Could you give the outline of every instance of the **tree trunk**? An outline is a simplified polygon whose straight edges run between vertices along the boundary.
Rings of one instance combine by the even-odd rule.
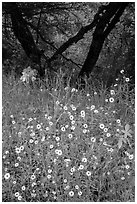
[[[31,60],[33,62],[39,65],[40,69],[41,68],[40,64],[42,52],[38,49],[35,43],[32,35],[25,21],[22,16],[22,14],[18,7],[18,5],[14,2],[7,4],[8,10],[10,14],[12,23],[12,27],[15,35],[17,39],[18,39],[22,46],[26,54]],[[43,75],[43,69],[42,71],[41,69],[37,71],[39,71],[40,75]]]
[[[88,78],[94,67],[97,61],[102,48],[104,42],[106,38],[115,26],[117,22],[118,22],[120,17],[124,11],[124,10],[128,4],[129,3],[116,3],[112,2],[114,3],[109,3],[108,5],[103,7],[102,12],[100,15],[100,19],[96,27],[93,35],[93,39],[88,53],[87,57],[79,74],[79,76],[80,78],[84,76],[85,74]],[[84,82],[83,80],[82,82]]]

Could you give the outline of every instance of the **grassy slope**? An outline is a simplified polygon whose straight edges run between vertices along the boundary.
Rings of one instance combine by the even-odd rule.
[[[134,201],[134,111],[134,93],[129,94],[126,84],[113,88],[115,94],[106,91],[102,89],[97,90],[94,86],[87,87],[87,91],[77,91],[69,87],[65,90],[59,78],[55,82],[53,87],[43,88],[41,91],[37,88],[33,89],[12,78],[7,78],[3,77],[3,171],[3,201],[41,201],[87,201],[91,202],[98,201],[122,201]]]

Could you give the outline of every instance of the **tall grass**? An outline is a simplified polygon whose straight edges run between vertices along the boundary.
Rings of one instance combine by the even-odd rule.
[[[49,81],[49,77],[42,82],[40,81],[33,84],[33,87],[22,83],[21,81],[17,80],[11,75],[9,78],[3,77],[3,106],[2,110],[3,118],[3,137],[2,141],[3,163],[3,177],[2,198],[3,202],[66,202],[70,201],[87,202],[108,202],[112,201],[117,202],[125,202],[130,201],[134,202],[134,170],[135,172],[134,163],[135,160],[134,155],[135,144],[134,137],[134,91],[128,90],[128,83],[123,83],[113,87],[108,91],[101,86],[97,87],[93,83],[89,85],[83,90],[79,90],[70,87],[68,82],[64,87],[62,75],[56,76],[53,81]]]

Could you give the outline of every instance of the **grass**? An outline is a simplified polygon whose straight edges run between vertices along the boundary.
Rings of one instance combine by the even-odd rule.
[[[135,187],[134,183],[135,173],[135,162],[134,119],[135,112],[134,108],[134,91],[129,92],[128,83],[120,84],[107,91],[102,88],[98,88],[92,85],[86,87],[86,90],[77,90],[68,86],[63,86],[61,77],[56,77],[50,86],[47,78],[46,83],[39,83],[40,90],[37,85],[33,88],[17,80],[11,75],[9,78],[3,77],[3,106],[2,110],[3,118],[3,128],[2,151],[3,155],[2,176],[3,174],[2,199],[3,202],[90,202],[122,202],[135,201]]]

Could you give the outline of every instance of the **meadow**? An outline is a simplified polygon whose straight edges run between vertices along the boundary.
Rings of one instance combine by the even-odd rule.
[[[128,80],[123,81],[114,85],[108,91],[101,86],[97,87],[93,84],[89,86],[88,83],[84,90],[73,88],[68,85],[65,87],[60,76],[56,77],[50,84],[47,78],[39,87],[35,81],[32,84],[23,82],[12,75],[7,77],[3,75],[2,100],[2,201],[5,202],[113,202],[135,202],[135,96],[134,89],[130,89]]]

